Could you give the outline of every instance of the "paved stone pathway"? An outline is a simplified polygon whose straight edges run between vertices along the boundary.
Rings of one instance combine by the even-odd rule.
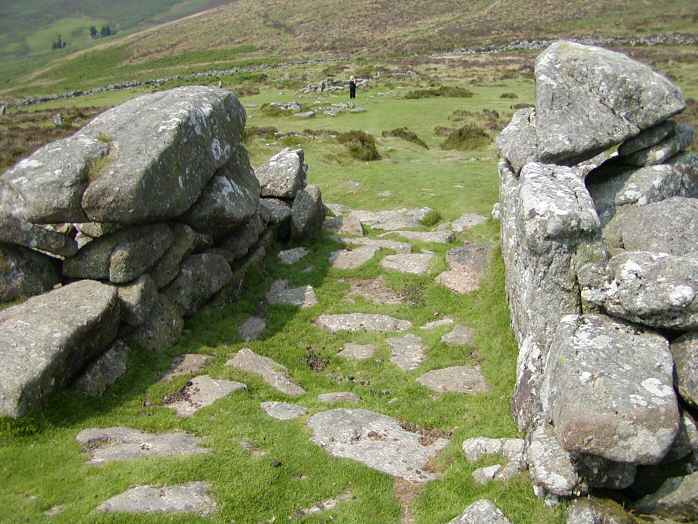
[[[377,349],[372,345],[366,345],[351,343],[346,343],[341,351],[337,355],[345,359],[358,360],[366,360],[372,357]]]
[[[372,211],[358,210],[354,211],[355,215],[362,224],[378,230],[391,231],[420,227],[422,220],[433,210],[426,208],[406,209],[405,208],[379,211]]]
[[[491,250],[491,246],[474,244],[466,242],[463,247],[450,250],[447,255],[447,262],[449,270],[440,274],[435,280],[440,284],[459,294],[467,294],[478,290],[480,286],[480,281],[487,267],[489,261]]]
[[[319,304],[314,289],[310,286],[304,286],[296,288],[289,288],[287,280],[277,280],[272,285],[266,295],[267,303],[274,305],[287,305],[299,307],[303,309],[312,307]]]
[[[193,375],[199,373],[212,360],[213,356],[198,354],[185,354],[179,356],[174,359],[170,368],[161,379],[162,382],[169,382],[180,376],[187,375]]]
[[[385,249],[394,251],[398,253],[410,253],[412,249],[412,244],[390,240],[383,239],[361,238],[343,237],[340,239],[343,244],[351,246],[356,246],[373,247],[377,249]]]
[[[316,319],[316,325],[330,332],[334,333],[344,331],[355,332],[359,331],[380,332],[397,332],[411,330],[412,324],[410,321],[397,319],[387,315],[355,313],[349,314],[322,315]]]
[[[261,408],[271,417],[280,420],[285,421],[294,419],[304,415],[308,411],[303,407],[298,405],[281,402],[276,402],[270,401],[261,403]]]
[[[375,255],[378,251],[379,248],[371,246],[364,246],[349,250],[339,250],[332,253],[329,258],[330,263],[333,268],[347,270],[356,269],[368,263]]]
[[[333,392],[331,393],[326,393],[318,395],[318,401],[325,403],[359,403],[361,399],[355,394],[351,392]]]
[[[421,330],[432,331],[442,327],[451,326],[454,324],[454,320],[450,318],[446,317],[446,318],[431,321],[427,323],[420,327]]]
[[[425,350],[421,338],[412,334],[399,337],[388,338],[387,342],[391,349],[391,361],[400,368],[405,371],[410,371],[415,369],[421,365],[425,357]]]
[[[292,265],[296,263],[306,257],[310,253],[307,249],[303,247],[300,247],[291,249],[278,252],[278,257],[281,262],[286,265]]]
[[[384,269],[391,271],[397,271],[402,273],[422,275],[429,271],[435,260],[435,255],[431,253],[422,253],[418,254],[404,254],[388,255],[381,260],[380,266]]]
[[[441,341],[447,345],[452,347],[469,345],[473,342],[474,334],[470,328],[458,324],[453,330],[445,334],[441,337]]]
[[[96,511],[110,513],[190,513],[205,516],[214,513],[216,509],[216,504],[209,492],[209,485],[204,482],[194,482],[175,486],[139,486],[131,488],[125,492],[110,499],[97,507]]]
[[[423,232],[407,231],[397,231],[393,233],[398,235],[408,240],[430,243],[448,244],[454,240],[455,236],[453,231],[443,230],[436,230],[434,231]]]
[[[487,221],[487,217],[477,214],[469,213],[465,213],[459,218],[452,222],[451,226],[453,231],[459,233],[476,226],[484,223]]]
[[[439,393],[458,393],[475,394],[487,392],[489,390],[489,386],[479,369],[466,366],[453,366],[428,372],[417,379],[419,383],[432,390]]]
[[[365,409],[338,409],[314,414],[307,422],[313,433],[312,440],[333,456],[353,459],[379,471],[414,482],[425,482],[435,478],[434,474],[425,470],[427,463],[440,451],[448,445],[448,440],[439,438],[428,444],[424,445],[420,434],[404,430],[395,419]]]
[[[234,392],[246,389],[247,385],[237,382],[219,379],[214,379],[206,375],[193,378],[185,387],[170,398],[166,399],[166,404],[175,411],[179,417],[189,417],[195,414],[199,410]]]
[[[258,355],[248,348],[243,348],[230,360],[226,364],[242,371],[258,375],[269,385],[280,392],[290,396],[299,396],[305,393],[304,389],[291,381],[288,377],[288,371],[285,367],[269,358]]]
[[[347,296],[349,298],[356,297],[360,297],[374,304],[383,305],[394,305],[404,303],[404,299],[401,294],[395,291],[387,285],[383,276],[372,279],[352,279],[349,281],[350,285],[350,290]]]
[[[101,464],[116,461],[123,461],[156,456],[180,456],[206,453],[210,451],[203,447],[199,438],[184,432],[174,432],[155,434],[124,427],[113,427],[109,428],[92,428],[81,431],[75,439],[88,454],[90,464]]]
[[[449,524],[512,524],[492,501],[481,499],[469,506],[461,516],[449,522]]]

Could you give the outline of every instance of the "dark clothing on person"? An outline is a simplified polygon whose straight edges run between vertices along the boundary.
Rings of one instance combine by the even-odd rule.
[[[351,80],[349,83],[350,99],[355,99],[356,97],[356,92],[357,86],[355,81]]]

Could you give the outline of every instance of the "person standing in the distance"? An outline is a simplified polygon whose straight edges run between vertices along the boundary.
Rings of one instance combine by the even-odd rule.
[[[350,99],[352,100],[356,98],[356,94],[357,86],[354,76],[351,76],[349,84],[349,91]]]

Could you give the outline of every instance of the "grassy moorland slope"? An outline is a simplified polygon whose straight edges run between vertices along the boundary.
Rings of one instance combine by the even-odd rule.
[[[522,0],[475,0],[467,2],[460,0],[354,0],[351,4],[338,0],[299,0],[292,2],[281,0],[149,0],[139,7],[132,1],[118,3],[119,8],[72,10],[53,15],[54,24],[89,26],[82,17],[123,20],[124,27],[158,16],[162,19],[184,15],[198,8],[224,3],[221,7],[150,30],[114,38],[88,53],[59,53],[50,68],[45,68],[45,61],[31,63],[11,61],[3,58],[3,50],[36,45],[31,42],[52,37],[55,31],[30,33],[26,23],[19,23],[10,30],[11,20],[0,23],[0,94],[22,87],[24,92],[53,92],[68,88],[74,89],[103,80],[123,80],[145,75],[155,76],[184,67],[217,67],[250,60],[287,60],[310,56],[327,55],[361,57],[389,56],[404,57],[467,46],[525,38],[553,37],[571,35],[638,35],[668,32],[698,32],[698,4],[691,0],[667,0],[660,2],[628,0],[603,0],[575,1],[549,0],[533,3]],[[79,4],[96,5],[105,2],[94,0]],[[38,6],[42,0],[31,0],[27,6]],[[240,56],[240,49],[246,50],[246,56]]]

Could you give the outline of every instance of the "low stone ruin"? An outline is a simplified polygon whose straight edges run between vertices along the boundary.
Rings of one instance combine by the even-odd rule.
[[[506,268],[506,284],[513,326],[519,346],[517,380],[512,409],[519,428],[527,433],[527,463],[537,493],[553,501],[560,497],[581,496],[599,489],[617,491],[618,498],[641,512],[656,513],[680,520],[698,515],[698,491],[685,489],[696,482],[698,439],[695,420],[698,349],[695,332],[698,327],[698,199],[698,155],[686,151],[693,138],[693,129],[670,119],[685,109],[684,96],[674,84],[648,67],[613,51],[563,41],[551,45],[536,61],[536,106],[516,112],[498,139],[502,252]],[[656,495],[642,490],[644,479],[670,476],[684,475],[666,480]]]
[[[329,77],[319,82],[307,84],[300,92],[307,94],[314,93],[328,93],[344,91],[348,90],[349,82],[348,80],[339,80]],[[368,87],[369,79],[363,78],[355,79],[355,81],[358,88]]]
[[[181,334],[184,320],[212,301],[222,303],[238,298],[247,269],[262,258],[276,235],[286,228],[295,239],[309,238],[320,232],[325,210],[318,187],[306,185],[303,151],[283,151],[255,174],[241,141],[247,115],[236,97],[226,90],[192,86],[141,96],[103,113],[71,137],[48,144],[0,176],[0,303],[32,298],[0,312],[0,353],[4,360],[0,375],[0,416],[17,417],[36,407],[51,390],[79,382],[89,391],[103,392],[106,383],[124,372],[126,353],[124,344],[146,351],[161,351],[175,342]]]

